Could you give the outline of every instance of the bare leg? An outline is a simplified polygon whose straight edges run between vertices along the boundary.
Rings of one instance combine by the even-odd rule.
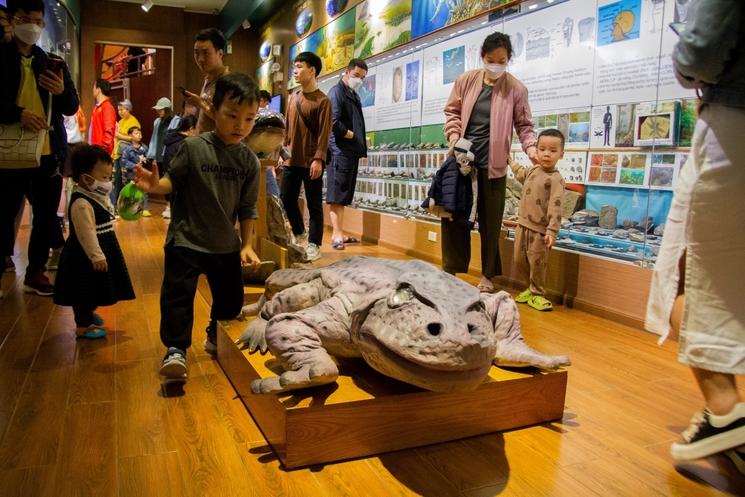
[[[681,294],[676,297],[674,302],[670,318],[670,323],[673,337],[679,337],[685,303],[685,294]]]
[[[343,228],[344,206],[340,204],[329,204],[329,215],[332,227],[332,242],[344,241]]]
[[[737,389],[735,376],[731,374],[715,372],[694,367],[691,368],[709,411],[716,415],[727,415],[741,399]],[[680,292],[673,305],[670,320],[670,324],[674,335],[679,336],[685,305],[685,295],[681,284]],[[683,276],[685,269],[685,255],[680,262],[680,271]],[[685,278],[681,278],[682,283]]]
[[[699,387],[705,399],[706,405],[710,412],[716,415],[724,415],[730,413],[732,410],[741,400],[736,384],[735,375],[716,372],[691,367]]]

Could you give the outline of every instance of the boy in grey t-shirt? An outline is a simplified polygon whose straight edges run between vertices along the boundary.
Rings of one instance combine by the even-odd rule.
[[[199,274],[206,274],[213,299],[210,322],[204,347],[207,352],[216,353],[216,320],[235,318],[240,312],[243,302],[243,285],[241,275],[241,264],[258,267],[259,259],[250,245],[256,211],[260,172],[258,158],[241,142],[253,128],[260,92],[254,80],[245,74],[235,73],[218,78],[212,103],[216,126],[214,131],[187,138],[170,163],[169,171],[160,179],[156,170],[151,172],[136,166],[136,185],[149,193],[173,194],[172,217],[166,237],[164,278],[161,290],[161,340],[168,349],[161,365],[160,374],[168,381],[185,381],[187,377],[186,350],[190,345],[193,320],[193,302]],[[240,220],[240,238],[235,229],[235,221]]]

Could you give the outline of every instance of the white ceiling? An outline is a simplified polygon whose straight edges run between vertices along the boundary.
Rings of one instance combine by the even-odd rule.
[[[205,13],[219,13],[223,8],[227,2],[227,0],[154,0],[154,6],[162,6],[183,8],[187,11]],[[144,0],[113,0],[116,1],[125,2],[129,3],[142,4]]]

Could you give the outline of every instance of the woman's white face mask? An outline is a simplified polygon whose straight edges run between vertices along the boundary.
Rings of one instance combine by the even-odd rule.
[[[506,64],[489,63],[482,59],[483,66],[487,73],[489,77],[496,79],[506,72],[506,68],[507,68]]]

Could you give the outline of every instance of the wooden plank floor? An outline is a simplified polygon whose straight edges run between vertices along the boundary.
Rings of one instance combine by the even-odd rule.
[[[182,395],[169,396],[161,387],[157,372],[163,349],[158,336],[159,300],[165,222],[158,216],[117,226],[138,299],[100,310],[111,332],[104,341],[76,341],[71,309],[53,306],[51,299],[22,293],[22,250],[29,233],[22,229],[15,259],[20,271],[1,276],[6,298],[0,302],[0,496],[122,496],[411,496],[698,496],[745,495],[745,480],[725,458],[717,457],[674,469],[668,448],[702,404],[689,371],[675,362],[675,343],[658,347],[651,335],[585,313],[561,307],[546,315],[526,308],[522,315],[524,333],[531,344],[546,352],[572,355],[565,413],[562,422],[289,472],[282,469],[215,361],[201,351],[202,334],[209,311],[203,296],[196,299],[194,346],[189,352],[190,379]],[[401,257],[380,247],[349,245],[344,253],[324,249],[323,263],[352,253]]]

